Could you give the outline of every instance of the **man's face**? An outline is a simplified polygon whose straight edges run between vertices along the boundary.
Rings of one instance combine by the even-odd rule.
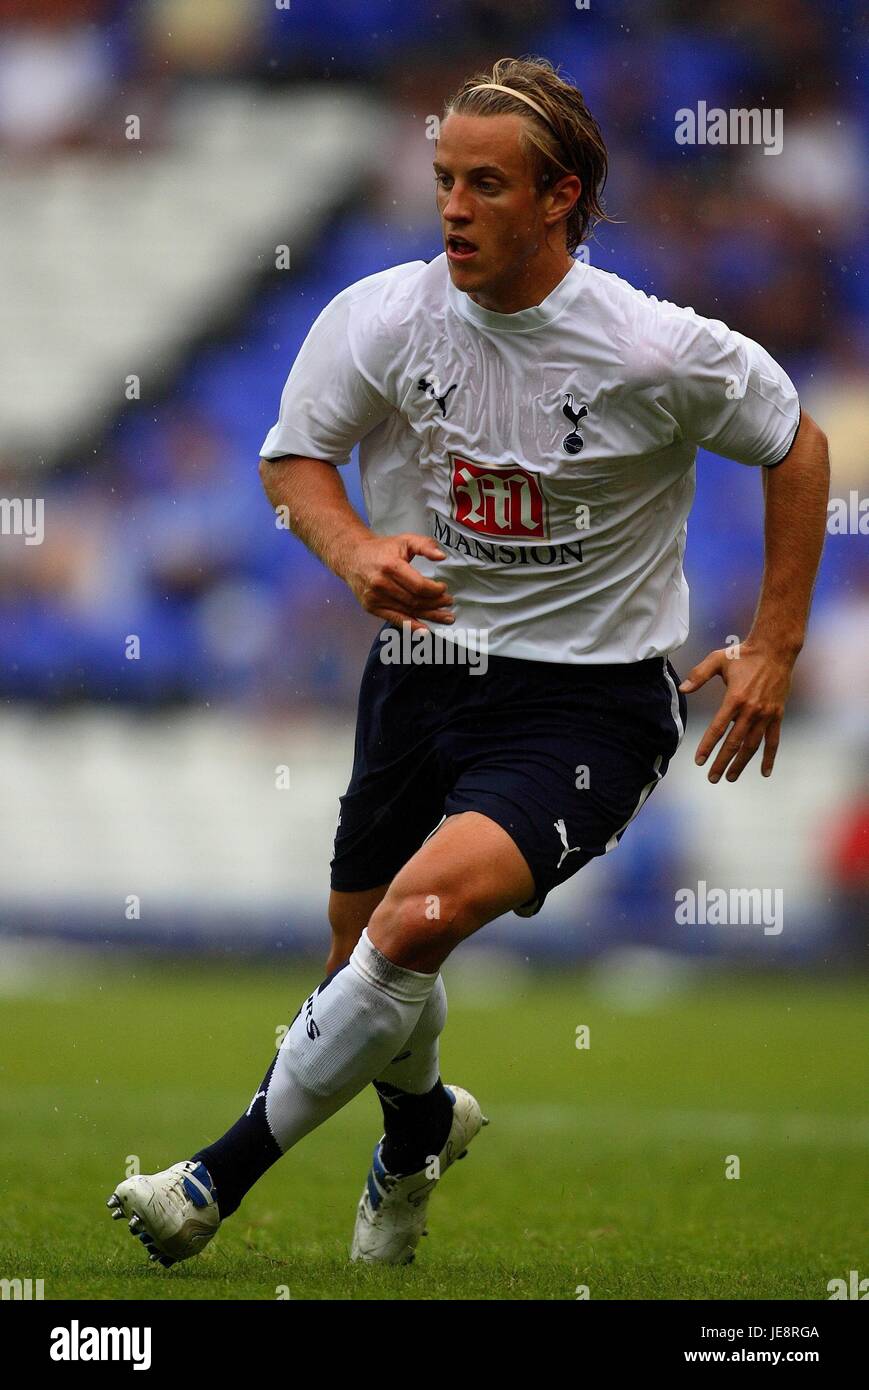
[[[453,113],[443,122],[436,148],[435,170],[438,207],[451,277],[456,287],[466,292],[490,290],[514,280],[545,243],[548,228],[544,217],[552,200],[538,197],[531,163],[519,140],[524,118],[513,114],[478,116]]]

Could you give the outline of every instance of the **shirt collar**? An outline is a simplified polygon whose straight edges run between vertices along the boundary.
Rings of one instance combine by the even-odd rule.
[[[572,301],[578,293],[586,266],[581,262],[575,260],[560,282],[540,304],[509,314],[505,314],[481,308],[466,292],[457,289],[453,283],[447,266],[447,292],[448,302],[462,318],[482,328],[503,332],[529,332],[544,326],[554,320]]]

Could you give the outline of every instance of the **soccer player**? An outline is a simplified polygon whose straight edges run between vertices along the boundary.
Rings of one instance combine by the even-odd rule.
[[[246,1110],[224,1136],[163,1172],[122,1181],[108,1203],[164,1266],[198,1253],[269,1165],[373,1081],[383,1106],[384,1127],[358,1208],[352,1258],[401,1264],[414,1258],[435,1183],[486,1122],[472,1095],[439,1079],[438,1041],[447,1013],[440,966],[461,942],[507,911],[533,915],[551,890],[615,845],[664,774],[685,730],[686,696],[717,676],[724,682],[722,701],[695,752],[711,782],[736,780],[763,744],[761,773],[772,773],[794,662],[802,644],[824,532],[829,471],[825,436],[801,408],[791,380],[761,346],[715,320],[645,294],[573,255],[599,217],[607,160],[603,138],[579,91],[543,60],[504,60],[466,82],[445,110],[433,166],[445,253],[383,271],[346,288],[318,316],[292,368],[259,465],[267,493],[300,538],[352,591],[364,610],[384,620],[362,676],[353,768],[335,839],[329,914],[333,937],[326,978],[303,1004]],[[754,623],[737,652],[713,651],[680,681],[668,659],[687,634],[687,591],[681,567],[699,445],[763,472],[766,564]],[[339,472],[358,441],[368,525],[349,504]]]

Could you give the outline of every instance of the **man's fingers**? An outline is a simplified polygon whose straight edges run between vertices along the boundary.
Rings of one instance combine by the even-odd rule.
[[[444,610],[450,611],[452,600],[442,593],[419,595],[413,595],[394,582],[393,584],[374,584],[362,599],[363,607],[371,611],[387,608],[393,611],[405,613],[409,617],[421,617],[428,612]]]
[[[770,679],[769,663],[757,663],[756,654],[748,659],[748,669],[742,661],[728,670],[729,653],[721,649],[711,653],[693,668],[678,688],[685,693],[698,689],[716,674],[721,676],[727,689],[720,708],[704,733],[696,749],[695,762],[702,767],[716,747],[721,744],[707,777],[714,784],[726,773],[729,781],[736,781],[761,744],[766,743],[761,768],[764,777],[771,774],[777,751],[787,683],[783,687],[779,672],[773,671]]]
[[[429,593],[413,595],[405,590],[397,583],[387,584],[375,584],[362,599],[362,605],[367,611],[390,621],[409,621],[413,619],[425,619],[439,622],[452,623],[456,620],[452,610],[452,599],[443,593],[441,588],[433,594]]]
[[[735,712],[732,702],[728,699],[723,704],[707,728],[696,750],[695,759],[696,765],[703,765],[711,752],[725,733],[733,720]]]
[[[397,558],[395,561],[384,566],[379,583],[381,587],[394,586],[410,596],[415,600],[438,601],[445,599],[452,602],[443,581],[432,579],[422,575],[407,562]]]
[[[434,623],[450,626],[456,621],[452,613],[444,609],[438,609],[415,614],[400,611],[387,607],[376,606],[367,610],[375,616],[400,628],[409,624],[411,631],[429,631],[427,624]]]
[[[455,615],[448,609],[439,609],[435,610],[422,612],[418,616],[428,622],[433,622],[447,625],[451,625],[455,623]]]
[[[437,621],[455,621],[451,599],[441,594],[418,597],[409,595],[397,587],[373,590],[367,603],[363,604],[372,612],[387,608],[392,611],[401,612],[410,617],[431,619],[437,613]]]
[[[742,736],[741,745],[726,770],[726,779],[730,782],[736,781],[748,763],[754,756],[763,738],[764,728],[763,723],[756,720],[749,724]],[[710,782],[719,780],[718,776],[713,777],[712,772],[716,770],[714,766],[709,775]]]
[[[414,617],[384,608],[377,607],[368,610],[373,615],[401,629],[404,624],[409,624],[411,631],[429,631],[425,623]]]
[[[379,616],[387,613],[417,618],[427,613],[453,607],[454,601],[444,581],[421,574],[411,563],[416,554],[435,561],[446,558],[443,552],[431,538],[413,534],[374,540],[365,550],[358,572],[352,579],[351,586],[363,607]]]
[[[771,776],[780,740],[781,720],[775,720],[766,728],[764,753],[761,768],[762,775],[766,777]]]
[[[446,558],[445,554],[432,538],[412,533],[403,534],[401,538],[405,543],[410,556],[419,555],[432,560],[442,560]]]
[[[719,780],[731,759],[738,753],[742,745],[747,729],[743,721],[737,721],[727,734],[708,773],[708,780],[714,783]]]
[[[716,674],[721,671],[722,663],[725,658],[723,651],[718,650],[709,654],[691,670],[678,687],[681,692],[688,693],[698,689]]]
[[[761,771],[765,777],[771,774],[779,742],[781,720],[759,712],[755,709],[739,714],[737,709],[724,705],[703,736],[695,757],[696,763],[701,766],[712,750],[726,734],[708,774],[708,780],[716,784],[726,772],[728,781],[736,781],[765,739],[765,748]]]

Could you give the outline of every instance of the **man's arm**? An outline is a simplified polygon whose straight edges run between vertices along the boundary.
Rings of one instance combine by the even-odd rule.
[[[410,563],[416,554],[435,561],[446,557],[431,538],[410,533],[380,538],[366,526],[350,503],[337,467],[326,461],[290,455],[274,460],[260,459],[259,471],[268,498],[276,509],[282,508],[290,529],[327,567],[348,585],[364,610],[392,623],[410,622],[413,629],[425,629],[425,620],[452,624],[452,601],[443,582],[425,578]]]
[[[718,673],[727,687],[721,706],[699,743],[694,761],[701,766],[730,727],[708,774],[709,781],[717,782],[726,770],[728,781],[735,781],[763,741],[762,774],[769,777],[773,768],[794,664],[803,644],[812,594],[825,536],[830,470],[826,436],[804,411],[791,449],[779,464],[764,469],[765,527],[764,573],[759,601],[751,631],[736,652],[714,651],[692,669],[679,688],[689,694]]]

